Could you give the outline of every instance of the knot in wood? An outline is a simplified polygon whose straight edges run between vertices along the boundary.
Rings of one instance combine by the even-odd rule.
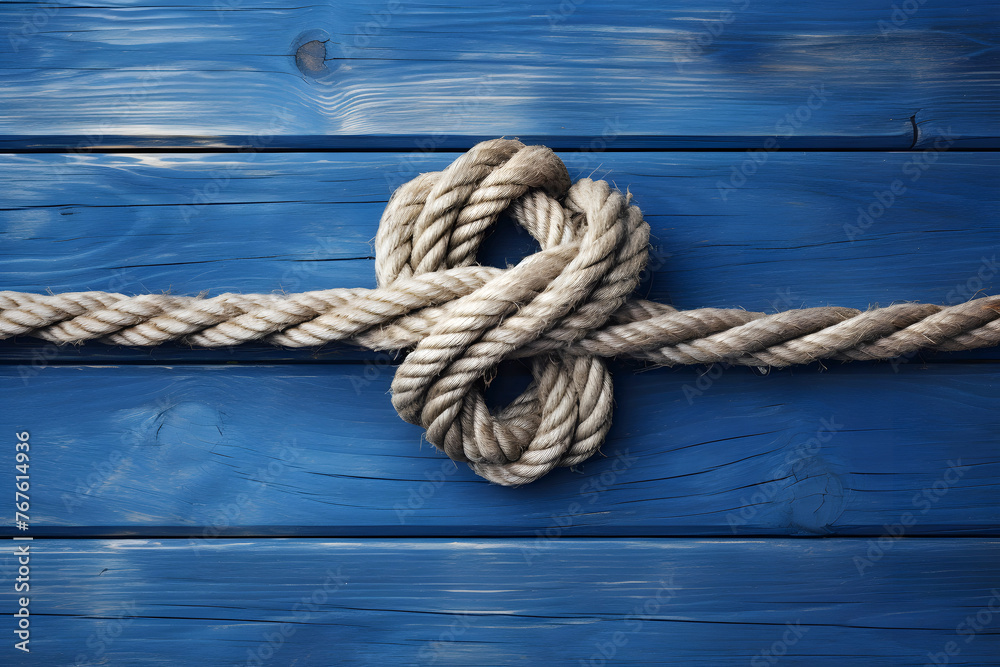
[[[398,189],[386,207],[376,239],[376,273],[380,288],[401,285],[418,276],[476,265],[476,253],[485,234],[505,210],[539,242],[541,251],[494,275],[471,292],[436,307],[427,331],[398,368],[392,385],[393,405],[403,419],[426,428],[428,440],[455,461],[466,461],[485,478],[509,486],[531,482],[558,466],[572,466],[595,454],[611,425],[612,380],[603,360],[571,346],[604,325],[637,286],[647,261],[649,227],[628,197],[602,181],[582,179],[572,184],[564,164],[549,148],[501,139],[481,143],[442,171],[423,174]],[[536,352],[530,358],[533,382],[516,400],[492,413],[483,399],[485,380],[502,360],[538,349],[542,338],[551,343],[551,351]]]

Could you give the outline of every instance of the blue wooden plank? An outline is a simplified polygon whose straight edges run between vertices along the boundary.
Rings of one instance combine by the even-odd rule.
[[[539,540],[230,540],[191,544],[184,540],[37,540],[31,543],[30,656],[5,646],[5,665],[98,664],[167,665],[186,655],[210,665],[471,665],[775,665],[841,665],[848,662],[875,666],[941,664],[1000,665],[1000,613],[995,540],[893,540],[881,547],[871,540],[561,540],[556,549]],[[12,592],[4,590],[5,607],[14,609]]]
[[[1000,472],[1000,370],[993,364],[837,365],[826,371],[792,369],[761,377],[746,369],[661,369],[637,374],[634,368],[616,368],[616,419],[600,457],[518,489],[492,486],[421,440],[421,429],[399,420],[389,401],[390,367],[375,363],[364,365],[53,367],[23,374],[11,366],[0,367],[0,433],[31,432],[32,534],[40,535],[182,535],[211,538],[220,535],[386,536],[391,535],[878,535],[904,522],[907,535],[998,535],[1000,512],[996,502]],[[527,382],[523,372],[501,375],[499,384]],[[16,534],[10,515],[3,520],[2,535]]]
[[[502,135],[542,137],[561,148],[762,148],[769,137],[785,148],[902,148],[928,146],[944,134],[956,135],[957,147],[998,147],[997,114],[997,5],[989,0],[973,0],[956,7],[919,2],[874,5],[858,1],[791,7],[779,0],[688,0],[670,3],[571,0],[539,6],[525,0],[493,0],[470,5],[450,0],[413,4],[387,0],[360,0],[292,6],[281,0],[219,2],[202,6],[150,1],[97,5],[89,1],[58,4],[6,3],[0,15],[0,81],[4,88],[5,115],[0,120],[0,146],[10,150],[104,150],[124,147],[373,148],[413,150],[466,148],[480,138]]]
[[[398,420],[388,402],[391,359],[342,347],[292,352],[253,347],[205,352],[176,346],[150,351],[0,341],[0,429],[32,433],[31,543],[31,604],[32,656],[7,647],[4,664],[175,664],[196,657],[207,664],[776,664],[1000,664],[1000,573],[996,560],[998,467],[997,350],[757,375],[750,369],[617,370],[617,420],[602,457],[518,491],[491,486],[421,442],[419,430]],[[351,1],[290,7],[284,2],[227,0],[199,7],[152,3],[5,4],[0,11],[0,148],[69,154],[0,157],[7,197],[0,211],[0,290],[261,291],[373,284],[369,238],[392,186],[453,159],[430,151],[463,149],[481,138],[511,133],[563,149],[575,177],[598,171],[635,192],[658,236],[643,293],[682,307],[714,305],[769,310],[833,303],[858,306],[904,299],[954,303],[997,289],[996,155],[955,150],[998,148],[996,4],[788,7],[779,2],[565,3],[547,8],[519,1],[478,4]],[[525,235],[495,237],[483,259],[499,266],[532,250]],[[233,150],[228,155],[94,155],[134,147]],[[1,557],[5,609],[19,606],[9,587],[18,565],[10,547]],[[906,153],[787,153],[800,149],[914,149]],[[514,367],[491,388],[502,396],[526,380]],[[725,152],[678,155],[628,150],[724,148]],[[820,540],[749,539],[790,535],[863,536]],[[284,149],[383,151],[263,155]],[[113,542],[49,537],[141,536]],[[265,535],[323,536],[327,539],[253,539]]]
[[[750,175],[746,153],[646,153],[562,154],[575,178],[594,173],[633,193],[653,229],[650,270],[639,292],[682,308],[737,307],[770,312],[798,307],[840,305],[860,308],[906,300],[951,304],[999,291],[997,255],[1000,250],[1000,209],[996,196],[1000,159],[995,153],[934,151],[923,153],[774,153]],[[130,293],[169,291],[180,294],[290,291],[375,285],[371,244],[380,214],[393,188],[418,173],[443,168],[454,155],[361,154],[59,155],[0,156],[0,176],[9,188],[0,214],[0,288],[24,291],[74,291],[94,289]],[[359,359],[342,346],[292,353],[250,347],[199,354],[180,347],[133,351],[97,345],[59,350],[40,344],[0,342],[0,357],[20,363],[95,360],[155,361]],[[533,251],[529,235],[505,228],[483,253],[483,262],[504,266]],[[971,352],[966,358],[996,358],[997,350]],[[890,191],[896,181],[904,190],[897,196]],[[920,357],[954,360],[954,355]]]

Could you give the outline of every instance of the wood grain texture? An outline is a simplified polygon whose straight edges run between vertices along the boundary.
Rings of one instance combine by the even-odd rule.
[[[733,170],[743,176],[747,154],[709,153],[646,153],[562,154],[575,179],[592,173],[632,192],[653,230],[649,270],[639,292],[680,308],[735,307],[770,312],[792,308],[831,305],[858,307],[909,300],[949,304],[1000,291],[1000,207],[996,197],[1000,160],[993,152],[932,152],[924,153],[775,153],[734,187]],[[454,155],[320,153],[280,155],[26,155],[0,157],[0,176],[9,187],[0,213],[0,287],[23,291],[74,291],[95,289],[133,294],[168,290],[180,294],[290,291],[375,285],[371,241],[392,188],[421,172],[444,168]],[[99,360],[164,361],[365,359],[339,345],[320,351],[283,352],[251,345],[221,352],[194,352],[173,346],[139,351],[98,345],[62,349],[54,356],[44,344],[0,342],[0,357],[17,362]],[[483,262],[505,267],[538,248],[528,235],[508,224],[499,229],[481,255]],[[997,350],[969,352],[964,358],[996,358]],[[927,355],[923,359],[962,357]]]
[[[229,0],[200,5],[154,2],[111,4],[86,1],[57,4],[6,3],[0,19],[0,78],[6,112],[0,120],[0,146],[13,150],[102,150],[126,147],[363,148],[413,150],[466,148],[480,138],[507,135],[539,137],[560,148],[759,148],[768,136],[787,148],[903,148],[928,146],[945,133],[956,136],[960,147],[998,147],[998,10],[995,2],[975,0],[956,7],[914,1],[904,10],[890,3],[840,2],[793,6],[780,1],[706,0],[658,3],[597,0],[491,1],[470,5],[447,0],[418,4],[373,0],[287,6],[289,2]]]
[[[389,401],[390,366],[371,364],[258,366],[55,366],[33,373],[0,366],[0,432],[30,431],[32,446],[32,535],[184,535],[209,538],[221,535],[387,536],[392,535],[882,535],[888,526],[904,524],[907,535],[998,535],[1000,514],[996,501],[1000,471],[1000,370],[993,365],[916,364],[846,365],[821,373],[814,369],[781,371],[762,378],[745,368],[635,372],[634,368],[616,369],[616,420],[602,454],[573,470],[563,469],[518,490],[491,485],[421,440],[420,428],[400,421]],[[502,389],[527,383],[526,372],[503,372],[498,383]],[[2,533],[16,534],[8,517]]]
[[[60,348],[24,341],[1,342],[5,404],[13,407],[8,428],[30,428],[51,445],[36,470],[42,480],[37,529],[47,534],[532,535],[537,529],[584,535],[878,534],[906,512],[924,510],[912,534],[995,534],[997,374],[992,366],[958,364],[959,355],[922,355],[903,363],[792,369],[761,379],[748,369],[681,369],[636,374],[636,364],[616,371],[618,411],[606,458],[517,492],[490,487],[421,442],[419,429],[405,424],[392,412],[387,396],[393,360],[387,356],[337,346],[292,352],[251,347],[193,352],[180,346],[145,351],[96,345]],[[600,174],[635,193],[656,236],[644,294],[680,306],[738,306],[769,311],[828,303],[862,307],[904,299],[957,303],[980,291],[994,293],[998,244],[995,187],[998,159],[992,153],[935,153],[926,170],[914,167],[913,153],[775,153],[742,188],[720,189],[718,182],[733,172],[733,155],[696,153],[599,155],[592,164],[566,157],[573,171],[600,169]],[[407,154],[6,156],[0,170],[11,185],[7,209],[0,212],[4,286],[24,290],[106,289],[128,293],[318,289],[329,286],[372,286],[373,262],[369,250],[380,212],[393,185],[417,172],[442,168],[452,157],[440,154],[412,161]],[[502,266],[531,251],[531,240],[510,230],[493,238],[483,260]],[[872,207],[895,179],[906,179],[907,191],[864,230],[858,227],[857,209]],[[947,473],[950,460],[972,466],[941,496],[921,496]],[[817,454],[810,443],[828,419],[845,425]],[[996,359],[996,349],[966,354],[966,362]],[[523,368],[503,372],[511,387],[524,381]],[[80,363],[126,362],[127,367],[85,368]],[[261,361],[294,361],[296,365],[256,366]],[[212,490],[195,504],[187,495]]]
[[[31,542],[10,542],[0,555],[3,608],[15,608],[16,546],[30,545],[32,654],[0,648],[0,664],[204,665],[843,665],[1000,665],[1000,507],[1000,349],[761,373],[749,368],[647,369],[633,363],[615,363],[617,419],[601,456],[521,489],[497,488],[447,460],[392,411],[388,394],[394,359],[345,346],[291,351],[255,345],[206,352],[174,345],[143,351],[92,344],[67,349],[22,339],[0,342],[0,433],[31,432]],[[995,2],[790,3],[744,0],[487,2],[354,0],[297,5],[279,0],[195,2],[6,2],[0,9],[0,151],[0,219],[0,289],[143,292],[270,292],[374,285],[371,239],[391,189],[420,173],[441,168],[479,139],[508,135],[560,149],[573,177],[602,176],[631,191],[654,229],[651,265],[639,292],[682,308],[717,306],[766,311],[821,305],[865,306],[909,299],[948,304],[1000,291],[998,186],[1000,10]],[[504,227],[490,238],[480,260],[502,267],[535,250],[527,235]],[[511,364],[490,385],[493,402],[507,401],[528,382],[524,367]],[[0,537],[16,532],[5,517]]]
[[[31,583],[31,611],[36,634],[30,656],[14,656],[9,665],[66,664],[167,665],[183,654],[210,665],[431,665],[602,665],[773,665],[777,653],[782,665],[841,665],[846,661],[873,666],[932,664],[929,658],[952,648],[949,664],[1000,665],[1000,601],[995,540],[891,540],[878,555],[868,540],[561,540],[556,548],[538,550],[539,540],[269,540],[180,540],[35,540],[31,547],[37,580]]]

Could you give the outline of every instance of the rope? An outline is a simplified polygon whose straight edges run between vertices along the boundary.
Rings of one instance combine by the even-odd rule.
[[[61,344],[95,340],[118,345],[149,346],[177,339],[196,346],[219,347],[260,340],[292,348],[342,341],[382,350],[410,349],[392,383],[392,403],[403,420],[425,427],[428,440],[456,461],[467,461],[477,474],[502,485],[515,486],[534,481],[556,467],[577,465],[598,451],[611,425],[612,383],[604,358],[629,356],[667,366],[716,363],[781,367],[820,360],[884,360],[926,349],[953,351],[1000,345],[1000,295],[951,306],[905,303],[864,311],[838,307],[808,308],[772,314],[710,308],[682,311],[652,301],[629,299],[646,264],[650,229],[630,197],[599,181],[582,179],[572,184],[562,161],[548,148],[500,139],[480,143],[442,171],[423,174],[398,189],[388,203],[375,238],[377,289],[334,289],[291,294],[223,294],[210,298],[149,294],[134,296],[101,292],[42,294],[0,292],[0,339],[25,334]],[[542,250],[507,270],[476,265],[476,252],[487,230],[505,210],[538,241]],[[534,383],[510,405],[492,414],[482,398],[483,381],[503,359],[530,358]]]

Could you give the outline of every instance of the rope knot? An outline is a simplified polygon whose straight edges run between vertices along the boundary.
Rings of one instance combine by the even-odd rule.
[[[480,143],[441,172],[423,174],[396,190],[387,205],[375,240],[378,289],[334,288],[288,294],[132,295],[96,291],[49,294],[0,291],[0,340],[25,334],[61,344],[98,340],[117,345],[150,346],[177,340],[194,346],[223,347],[257,340],[299,349],[344,340],[377,350],[412,350],[397,371],[392,386],[394,407],[405,420],[425,427],[429,441],[489,480],[509,487],[531,482],[558,466],[578,465],[598,450],[611,424],[612,382],[602,359],[625,356],[664,366],[719,363],[779,368],[825,360],[883,360],[913,354],[919,350],[960,351],[1000,345],[1000,294],[944,306],[906,302],[867,310],[830,306],[767,313],[709,307],[680,311],[666,304],[625,297],[635,289],[647,260],[649,228],[628,196],[587,178],[572,184],[564,164],[548,149],[507,139]],[[539,241],[541,250],[507,270],[476,264],[476,253],[485,233],[505,210]],[[485,382],[502,360],[530,357],[533,381],[525,392],[506,407],[491,414],[482,397]]]
[[[630,199],[604,182],[585,179],[572,183],[563,162],[548,148],[500,139],[480,143],[441,172],[425,173],[396,190],[383,215],[376,240],[376,274],[380,288],[410,283],[423,274],[434,273],[459,281],[469,271],[479,271],[479,286],[460,297],[435,305],[424,334],[397,370],[392,386],[393,405],[404,420],[425,427],[428,440],[456,461],[468,461],[480,476],[508,486],[531,482],[558,466],[575,466],[600,448],[611,422],[612,382],[604,361],[571,345],[604,326],[638,284],[647,260],[649,228]],[[504,271],[476,265],[476,253],[488,229],[505,210],[539,242],[542,250]],[[505,359],[531,354],[532,383],[519,398],[492,414],[483,399],[484,379]]]

